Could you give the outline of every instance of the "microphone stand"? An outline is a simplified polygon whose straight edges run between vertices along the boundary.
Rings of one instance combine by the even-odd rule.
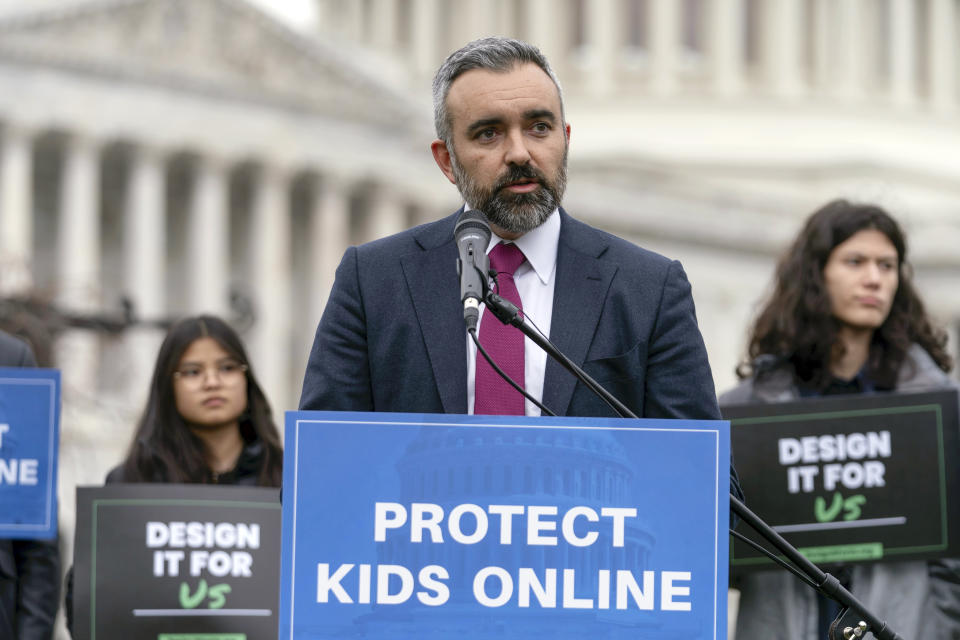
[[[749,525],[799,568],[823,594],[841,604],[842,610],[829,628],[829,640],[852,640],[861,638],[869,631],[879,640],[904,640],[899,635],[874,615],[861,603],[833,576],[821,570],[748,508],[736,496],[730,495],[731,510]],[[528,322],[518,308],[492,291],[486,290],[484,300],[487,307],[501,322],[517,328],[611,406],[621,417],[638,419],[637,415],[596,382]]]
[[[841,604],[843,608],[829,628],[829,640],[850,640],[861,637],[869,630],[878,640],[903,640],[899,635],[874,615],[861,603],[833,576],[821,570],[734,496],[730,495],[731,509],[744,521],[769,542],[810,578],[820,592]]]

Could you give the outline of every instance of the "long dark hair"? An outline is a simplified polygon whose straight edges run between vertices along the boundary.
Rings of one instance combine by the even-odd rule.
[[[128,482],[209,483],[211,475],[205,461],[202,441],[193,433],[177,410],[173,385],[174,372],[187,348],[197,339],[207,337],[214,339],[230,356],[246,366],[247,392],[247,409],[239,419],[240,433],[246,443],[258,442],[262,450],[257,484],[263,486],[280,486],[282,477],[282,452],[279,435],[273,420],[269,404],[254,375],[241,340],[234,330],[220,318],[206,315],[181,319],[168,332],[159,350],[146,407],[123,465],[123,478]]]
[[[812,214],[791,247],[779,262],[776,270],[774,291],[763,307],[749,334],[747,361],[738,366],[737,373],[742,379],[754,373],[754,363],[760,355],[771,355],[792,364],[798,381],[821,390],[829,384],[832,359],[842,354],[843,347],[838,341],[839,321],[835,319],[823,277],[823,270],[833,249],[861,230],[872,229],[883,233],[897,249],[899,282],[889,314],[881,326],[874,331],[867,364],[869,377],[879,389],[895,388],[898,372],[911,345],[916,343],[926,350],[942,370],[949,371],[953,364],[946,350],[946,332],[933,327],[911,281],[912,271],[908,262],[905,236],[896,221],[878,206],[851,203],[844,200],[833,200]]]

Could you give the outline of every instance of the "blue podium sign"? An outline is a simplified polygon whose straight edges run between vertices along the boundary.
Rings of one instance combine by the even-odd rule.
[[[60,372],[56,370],[18,368],[0,368],[0,538],[49,539],[57,535],[57,459],[59,439],[60,392]]]
[[[725,639],[728,545],[729,423],[718,421],[634,420],[359,413],[287,412],[283,500],[280,635],[281,640],[363,638],[375,640],[453,638],[566,638]]]

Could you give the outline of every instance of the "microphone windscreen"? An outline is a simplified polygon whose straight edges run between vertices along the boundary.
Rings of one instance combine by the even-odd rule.
[[[454,233],[458,243],[463,235],[470,232],[477,233],[486,238],[487,244],[492,234],[489,224],[483,212],[475,209],[471,209],[463,212],[459,217],[455,226]]]

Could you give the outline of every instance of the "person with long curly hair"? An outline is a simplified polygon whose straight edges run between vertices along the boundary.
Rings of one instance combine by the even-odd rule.
[[[774,288],[749,333],[747,360],[736,369],[742,383],[720,397],[720,405],[786,402],[804,397],[877,392],[908,392],[956,387],[948,373],[953,365],[946,349],[946,333],[933,325],[913,285],[904,233],[896,221],[880,207],[835,199],[813,213],[776,268]],[[921,640],[960,637],[960,560],[942,559],[934,561],[913,561],[844,567],[834,572],[863,603],[905,637]],[[759,572],[742,577],[739,586],[741,593],[736,637],[745,640],[770,637],[821,640],[838,611],[837,606],[784,572]]]

